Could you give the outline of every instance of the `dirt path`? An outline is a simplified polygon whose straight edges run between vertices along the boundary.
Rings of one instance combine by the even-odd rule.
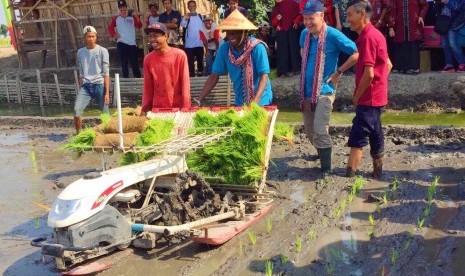
[[[141,274],[176,275],[264,275],[266,261],[271,260],[274,274],[300,275],[461,275],[465,268],[462,259],[465,253],[465,170],[463,161],[465,157],[465,129],[439,129],[387,128],[385,174],[381,181],[372,180],[369,176],[371,168],[368,151],[364,156],[361,175],[365,178],[363,187],[358,193],[350,193],[354,180],[343,177],[348,150],[345,146],[347,127],[334,128],[334,173],[324,179],[318,171],[319,161],[308,161],[308,154],[315,152],[301,135],[297,135],[295,147],[284,144],[273,144],[271,167],[268,174],[269,189],[277,191],[274,207],[269,215],[251,228],[220,247],[213,247],[186,242],[169,247],[162,243],[155,249],[147,252],[130,248],[102,259],[102,262],[114,261],[114,266],[100,275],[130,275]],[[100,168],[100,158],[94,154],[85,154],[75,161],[73,154],[56,150],[71,132],[71,128],[56,128],[1,126],[0,153],[3,161],[0,170],[4,192],[0,194],[0,270],[6,275],[54,275],[51,262],[42,263],[39,250],[28,246],[28,239],[50,233],[50,229],[46,226],[46,211],[62,187],[90,171]],[[428,193],[436,176],[440,177],[432,197],[428,200]],[[117,155],[108,160],[109,166],[116,166]],[[252,244],[249,236],[257,235],[256,243]]]

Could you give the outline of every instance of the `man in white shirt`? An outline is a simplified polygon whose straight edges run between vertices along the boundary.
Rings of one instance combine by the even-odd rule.
[[[79,133],[82,128],[82,121],[81,117],[85,108],[86,108],[92,99],[96,100],[101,110],[105,113],[109,114],[108,103],[109,105],[109,88],[110,84],[109,71],[109,55],[107,49],[97,44],[97,32],[95,28],[91,26],[86,26],[83,30],[84,39],[86,46],[78,50],[77,55],[77,60],[79,72],[79,84],[80,88],[77,94],[74,109],[74,121],[76,132]]]
[[[184,29],[184,47],[187,57],[188,57],[189,71],[191,77],[195,76],[195,66],[194,62],[197,61],[197,75],[199,76],[203,75],[204,65],[204,52],[203,43],[200,38],[199,31],[203,30],[203,23],[201,15],[196,12],[196,3],[194,0],[190,0],[187,4],[188,5],[189,13],[185,15],[180,24]]]

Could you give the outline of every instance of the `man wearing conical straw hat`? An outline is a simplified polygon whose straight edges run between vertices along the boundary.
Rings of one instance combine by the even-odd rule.
[[[249,36],[248,31],[258,29],[245,17],[238,10],[234,10],[217,28],[225,31],[229,42],[224,43],[218,50],[212,69],[212,73],[207,80],[198,99],[193,99],[198,105],[210,93],[217,83],[220,76],[229,73],[233,83],[233,87],[235,95],[235,106],[247,105],[254,102],[262,106],[271,104],[272,100],[272,96],[271,85],[268,76],[270,70],[265,43],[262,41]]]

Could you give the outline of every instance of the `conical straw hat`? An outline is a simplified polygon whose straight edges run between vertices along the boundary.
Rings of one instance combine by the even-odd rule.
[[[236,9],[222,22],[219,24],[218,29],[223,30],[257,30],[258,28],[251,22],[240,12]]]

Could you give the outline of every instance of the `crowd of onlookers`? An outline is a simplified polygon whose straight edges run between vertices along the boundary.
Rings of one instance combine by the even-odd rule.
[[[461,0],[369,0],[372,6],[371,23],[382,32],[387,41],[389,54],[394,66],[393,72],[416,74],[420,72],[420,50],[425,37],[423,30],[425,26],[434,26],[435,31],[440,33],[440,46],[443,50],[445,58],[443,72],[465,71],[465,59],[462,49],[465,38],[465,2]],[[128,9],[125,0],[118,1],[119,15],[114,17],[109,26],[110,34],[117,39],[118,54],[121,62],[123,77],[129,77],[128,63],[131,63],[134,77],[141,77],[137,60],[135,29],[150,25],[157,22],[164,23],[169,31],[169,46],[183,48],[188,58],[190,76],[202,76],[210,74],[217,49],[224,41],[211,14],[203,15],[197,13],[197,3],[193,0],[187,2],[188,13],[184,15],[173,9],[171,0],[163,0],[163,13],[157,3],[149,4],[150,13],[143,24],[140,19],[140,15]],[[269,16],[269,22],[262,22],[254,35],[267,44],[270,67],[276,69],[278,77],[292,76],[299,73],[301,60],[300,54],[299,37],[304,27],[301,13],[306,0],[276,0]],[[325,20],[328,26],[336,28],[353,41],[357,40],[358,34],[351,30],[347,22],[347,7],[349,0],[322,0],[325,10]],[[228,0],[228,7],[221,16],[225,18],[236,9],[247,17],[247,10],[239,5],[238,0]],[[338,60],[339,65],[343,64],[349,56],[342,53]]]

